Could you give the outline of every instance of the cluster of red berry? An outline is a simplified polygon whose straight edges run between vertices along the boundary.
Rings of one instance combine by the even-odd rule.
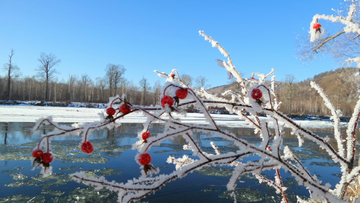
[[[174,99],[170,96],[166,95],[165,94],[161,100],[161,105],[164,109],[165,107],[165,106],[167,103],[170,108],[174,103]],[[181,99],[185,99],[186,98],[188,94],[188,90],[184,88],[181,88],[177,89],[175,93],[177,98]]]
[[[130,112],[131,111],[131,107],[127,104],[123,104],[122,106],[121,104],[120,111],[121,113],[126,114]],[[116,111],[113,107],[108,107],[110,108],[107,108],[106,112],[107,114],[112,116],[115,115]]]
[[[43,153],[43,151],[42,150],[38,148],[32,152],[32,156],[35,158],[33,162],[33,165],[34,167],[35,163],[39,164],[35,167],[39,167],[37,166],[42,165],[45,169],[45,170],[50,167],[50,162],[54,161],[53,160],[53,156],[49,151],[49,149],[47,153]]]
[[[40,160],[37,161],[40,163],[48,163],[52,162],[53,158],[52,154],[50,152],[44,153],[43,152],[41,149],[37,149],[33,151],[32,154],[33,157],[40,159]]]
[[[116,99],[114,99],[109,108],[106,109],[106,113],[109,115],[105,118],[111,122],[112,121],[114,121],[114,116],[116,112],[116,108],[115,110],[112,106],[113,103]],[[127,114],[127,113],[131,112],[131,105],[129,105],[129,104],[126,100],[125,98],[124,100],[124,104],[120,106],[120,109],[119,107],[121,113],[123,114]],[[120,98],[116,98],[118,99]]]

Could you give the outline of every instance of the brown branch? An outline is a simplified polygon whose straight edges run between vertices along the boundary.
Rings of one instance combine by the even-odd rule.
[[[297,128],[298,130],[303,132],[309,135],[316,140],[323,143],[326,147],[329,150],[340,160],[346,164],[348,165],[351,163],[337,153],[335,149],[327,142],[321,137],[304,128],[297,124],[293,121],[281,113],[275,110],[266,108],[263,108],[264,111],[270,113],[270,112],[274,113],[278,116],[285,120],[290,124]]]
[[[63,131],[67,131],[66,130],[59,127],[53,123],[48,119],[45,119],[41,121],[36,129],[36,131],[39,129],[42,124],[44,124],[44,121],[46,121],[50,123],[50,125],[54,126],[56,128]]]
[[[284,201],[287,203],[289,203],[286,195],[282,188],[283,186],[283,184],[279,170],[279,169],[276,168],[275,171],[276,169],[276,174],[279,180],[280,186],[279,188],[283,197]],[[270,146],[267,147],[270,152],[272,151]],[[268,131],[268,126],[266,126],[267,128]],[[259,174],[258,174],[258,175],[262,176]],[[280,159],[280,156],[279,157]]]
[[[360,35],[359,33],[358,35],[353,38],[349,39],[352,40],[353,40],[359,37]]]
[[[161,179],[145,180],[139,182],[135,182],[132,184],[136,185],[140,183],[141,182],[146,182],[150,183],[151,181],[152,183],[163,180],[162,181],[158,186],[152,188],[146,187],[142,188],[138,186],[133,188],[125,187],[118,185],[117,185],[110,183],[105,183],[104,181],[92,180],[85,178],[80,177],[76,175],[71,176],[74,177],[82,181],[93,183],[101,184],[102,185],[124,190],[126,191],[130,190],[137,191],[148,191],[147,193],[139,197],[134,197],[129,200],[140,199],[144,197],[152,192],[157,190],[159,189],[165,184],[170,181],[179,177],[176,173],[165,179]],[[223,160],[231,158],[237,159],[243,156],[247,156],[253,153],[249,152],[246,152],[237,155],[233,155],[226,157],[222,157],[208,160],[199,164],[197,164],[194,166],[185,171],[182,176],[183,176],[196,169],[212,163],[212,162],[216,162],[220,160]],[[266,165],[265,167],[261,166],[264,168],[272,168],[276,166],[277,165],[272,164],[270,165]],[[260,168],[256,168],[252,170],[257,170]]]
[[[195,142],[189,134],[190,133],[186,133],[186,134],[189,138],[193,144],[194,144],[197,149],[198,152],[205,158],[209,161],[212,160],[210,158],[203,154],[203,153],[200,148],[199,148]]]
[[[317,54],[316,50],[317,50],[322,47],[325,43],[339,36],[344,33],[346,32],[344,31],[342,31],[337,34],[333,36],[326,38],[323,42],[319,43],[321,44],[319,45],[315,48],[312,50],[315,51]]]

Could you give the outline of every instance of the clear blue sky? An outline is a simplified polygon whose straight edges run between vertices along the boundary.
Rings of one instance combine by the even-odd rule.
[[[86,72],[92,79],[106,75],[104,69],[108,63],[121,64],[126,68],[125,77],[136,84],[145,76],[152,86],[157,80],[164,81],[152,71],[170,72],[174,68],[195,78],[201,75],[207,77],[212,88],[228,83],[226,71],[218,66],[214,59],[224,59],[220,52],[198,34],[198,30],[203,30],[221,44],[230,54],[237,69],[247,77],[253,72],[267,73],[274,67],[277,80],[284,80],[286,74],[294,74],[297,81],[302,81],[319,73],[337,68],[341,65],[329,57],[323,57],[305,64],[296,57],[296,43],[298,35],[306,35],[314,14],[334,14],[330,8],[340,8],[340,0],[300,0],[296,1],[282,0],[271,1],[265,0],[252,1],[230,0],[165,0],[115,0],[98,1],[86,0],[56,0],[52,1],[38,0],[31,1],[19,0],[0,0],[0,65],[7,63],[11,48],[15,51],[13,62],[19,66],[23,76],[32,76],[36,74],[35,70],[39,65],[38,58],[42,52],[55,54],[62,62],[56,67],[58,80],[66,82],[70,74],[80,76]],[[6,75],[2,70],[1,75]]]

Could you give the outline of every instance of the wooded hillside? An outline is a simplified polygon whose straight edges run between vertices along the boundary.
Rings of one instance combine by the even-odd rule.
[[[359,96],[358,90],[360,87],[360,76],[355,76],[356,72],[360,72],[358,68],[340,68],[335,70],[325,72],[317,75],[310,79],[300,82],[295,82],[291,78],[285,81],[280,82],[276,82],[276,87],[277,95],[282,104],[280,110],[286,114],[297,114],[330,115],[330,111],[324,106],[324,102],[315,90],[310,87],[310,81],[314,81],[322,87],[332,103],[343,112],[344,116],[350,116]],[[231,83],[231,84],[213,88],[209,90],[212,93],[217,93],[219,95],[227,89],[231,89],[234,91],[239,92],[237,83]]]

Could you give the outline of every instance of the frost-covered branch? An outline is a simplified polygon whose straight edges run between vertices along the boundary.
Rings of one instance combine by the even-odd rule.
[[[227,186],[227,190],[234,190],[241,175],[248,173],[253,174],[260,182],[264,181],[282,195],[283,202],[288,202],[279,169],[281,168],[290,173],[300,185],[307,187],[312,194],[312,198],[323,199],[329,202],[342,202],[342,193],[356,176],[356,172],[360,171],[359,167],[354,168],[354,156],[355,143],[354,134],[360,114],[360,101],[356,107],[348,128],[347,149],[347,157],[345,154],[339,126],[339,119],[341,112],[335,109],[319,86],[312,84],[325,101],[325,105],[331,110],[334,123],[334,136],[338,144],[337,151],[330,145],[328,138],[324,138],[302,127],[278,110],[280,105],[277,101],[275,83],[276,78],[272,77],[270,87],[265,84],[266,79],[273,75],[274,69],[268,74],[253,73],[251,78],[242,78],[235,68],[227,51],[217,42],[200,30],[200,34],[228,58],[228,62],[222,61],[223,66],[237,79],[242,88],[242,93],[227,91],[222,95],[231,95],[231,99],[222,98],[212,94],[204,89],[195,89],[183,82],[177,70],[172,70],[169,74],[155,71],[158,75],[166,80],[162,93],[159,105],[147,107],[130,104],[126,99],[126,95],[110,98],[106,110],[100,114],[101,122],[75,124],[71,127],[61,126],[54,122],[49,118],[39,119],[34,128],[37,132],[41,132],[41,127],[45,124],[54,126],[54,130],[44,135],[33,153],[36,162],[43,165],[45,169],[49,167],[52,160],[51,149],[51,139],[58,136],[68,136],[74,134],[81,136],[82,140],[79,146],[84,153],[91,153],[94,149],[88,138],[93,130],[105,128],[111,129],[121,126],[120,119],[135,113],[141,113],[145,118],[144,127],[138,134],[138,141],[133,144],[133,149],[139,152],[134,158],[141,167],[141,176],[130,180],[125,183],[118,183],[114,181],[108,181],[103,178],[86,177],[84,171],[72,174],[74,180],[82,182],[87,185],[94,185],[97,189],[106,188],[112,191],[118,192],[119,202],[128,202],[142,198],[160,188],[170,181],[183,177],[189,173],[207,166],[220,166],[225,165],[232,168],[233,172]],[[284,127],[290,128],[297,137],[300,145],[307,139],[314,142],[328,153],[334,162],[339,162],[341,166],[342,178],[335,191],[330,190],[330,184],[323,185],[304,165],[291,151],[289,147],[283,145],[283,140],[282,136]],[[223,108],[245,120],[262,140],[260,145],[252,144],[219,127],[209,110],[210,107]],[[159,168],[155,168],[150,161],[157,158],[150,155],[150,149],[168,139],[172,139],[179,136],[183,137],[186,142],[184,149],[193,151],[193,156],[184,155],[178,158],[169,156],[165,162],[174,164],[174,171],[168,174],[162,174]],[[232,142],[239,149],[234,152],[221,152],[215,144],[210,143],[216,154],[206,153],[193,137],[193,132],[210,133]],[[186,108],[191,105],[201,111],[206,123],[202,125],[194,124],[187,124],[177,117],[179,114],[187,116]],[[164,124],[164,131],[154,136],[150,134],[149,128],[154,122]],[[266,170],[275,170],[275,180],[266,179],[261,173]],[[259,160],[244,163],[241,158],[255,155],[260,157]],[[265,114],[268,119],[259,118],[258,114]],[[270,128],[272,123],[275,129],[274,134]],[[260,78],[255,79],[255,75]]]
[[[318,42],[315,48],[311,49],[316,53],[318,53],[317,51],[325,45],[329,43],[329,41],[334,40],[343,34],[347,34],[354,33],[356,37],[349,37],[346,41],[353,41],[356,48],[357,46],[355,40],[360,34],[360,25],[358,20],[359,12],[358,8],[359,6],[359,0],[355,0],[351,2],[346,16],[342,16],[340,15],[336,16],[332,15],[320,15],[318,14],[314,15],[312,20],[310,24],[310,31],[309,29],[310,37],[310,42]],[[345,26],[337,34],[324,38],[320,38],[324,35],[325,31],[324,27],[317,21],[324,20],[329,21],[335,23],[340,23]],[[360,67],[359,61],[356,60],[357,57],[354,57],[347,60],[347,62],[357,62],[359,67]],[[354,51],[354,54],[359,54]],[[347,46],[346,44],[342,46]]]

